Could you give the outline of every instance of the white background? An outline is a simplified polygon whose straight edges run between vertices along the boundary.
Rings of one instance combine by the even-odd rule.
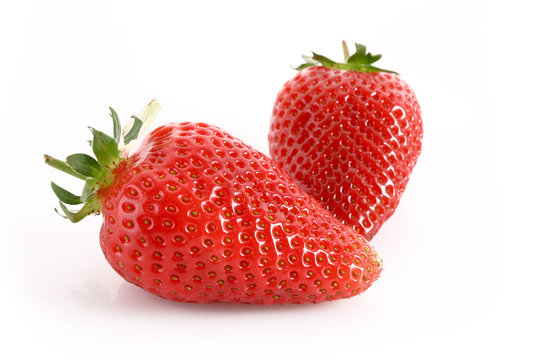
[[[344,356],[355,358],[477,359],[498,356],[528,359],[539,358],[539,274],[539,154],[539,27],[534,2],[424,1],[309,1],[236,2],[86,1],[1,2],[0,10],[0,211],[0,330],[0,357],[8,359],[51,357],[58,359],[161,358],[194,359],[307,359]],[[425,138],[423,151],[398,210],[372,242],[384,260],[385,269],[380,279],[361,297],[315,305],[262,307],[224,304],[202,305],[173,303],[154,297],[123,281],[107,264],[98,245],[100,217],[92,217],[74,226],[53,213],[57,202],[48,184],[51,178],[75,191],[77,182],[43,165],[43,152],[60,157],[87,150],[88,125],[111,131],[107,107],[112,105],[125,120],[155,96],[163,107],[155,126],[171,121],[202,121],[218,125],[266,153],[269,118],[277,90],[296,72],[292,69],[310,49],[339,59],[340,40],[365,43],[371,52],[384,54],[379,66],[398,71],[416,92],[423,110]]]

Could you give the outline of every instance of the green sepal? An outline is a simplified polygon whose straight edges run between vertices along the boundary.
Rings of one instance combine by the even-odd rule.
[[[80,197],[64,189],[53,182],[51,182],[51,186],[53,191],[61,202],[71,205],[77,205],[83,203],[83,202]]]
[[[82,192],[81,197],[80,196],[82,202],[86,202],[93,193],[92,190],[87,181],[84,185],[83,188]]]
[[[109,107],[110,113],[110,115],[113,121],[113,136],[114,140],[118,143],[120,143],[121,135],[121,125],[118,114],[116,112],[112,107]]]
[[[319,66],[320,64],[311,57],[306,55],[302,55],[303,60],[304,58],[305,63],[295,68],[297,70],[301,70],[308,67],[315,66]]]
[[[366,52],[367,50],[365,46],[361,44],[355,44],[356,50],[356,52],[347,59],[347,63],[354,64],[356,63],[361,64],[371,64],[379,60],[382,56],[383,55],[378,54],[374,55]]]
[[[338,63],[322,55],[312,52],[312,57],[313,62],[321,64],[322,66],[329,67],[333,67],[338,65]]]
[[[142,120],[141,120],[137,117],[133,115],[134,116],[131,116],[134,120],[133,126],[131,128],[124,138],[124,144],[127,144],[126,145],[135,139],[136,139],[143,124]]]
[[[90,127],[90,129],[93,133],[92,148],[98,162],[102,167],[107,167],[119,159],[120,153],[118,147],[118,143],[111,137],[107,135],[100,131]]]
[[[382,57],[382,55],[368,53],[365,46],[361,44],[355,44],[356,52],[350,56],[348,56],[348,50],[345,43],[344,46],[344,50],[346,61],[341,63],[340,62],[336,62],[322,55],[313,52],[311,56],[302,56],[305,62],[296,68],[296,70],[302,70],[309,67],[316,66],[322,66],[334,69],[350,71],[356,71],[366,73],[382,72],[395,73],[394,71],[379,68],[372,65]]]
[[[86,154],[79,153],[68,156],[66,159],[66,163],[74,170],[78,173],[88,177],[97,178],[102,172],[102,168],[98,162],[92,157]]]
[[[57,159],[45,154],[44,156],[45,162],[48,165],[63,172],[82,180],[86,180],[86,176],[80,174],[75,171],[64,161]]]
[[[59,215],[64,217],[68,219],[74,223],[81,221],[85,217],[93,213],[98,213],[100,209],[98,202],[93,196],[87,201],[81,209],[75,212],[70,211],[62,202],[58,202],[60,207],[65,216],[62,216],[56,208],[55,210]]]

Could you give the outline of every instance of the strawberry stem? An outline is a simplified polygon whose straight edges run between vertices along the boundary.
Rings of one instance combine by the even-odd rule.
[[[144,107],[137,115],[133,115],[129,121],[124,126],[122,133],[123,138],[120,138],[119,149],[123,156],[127,157],[131,149],[136,143],[135,139],[141,134],[145,132],[157,116],[161,109],[160,104],[154,99]]]
[[[344,56],[344,61],[347,62],[350,56],[350,55],[349,51],[348,46],[345,40],[342,41],[342,45]]]

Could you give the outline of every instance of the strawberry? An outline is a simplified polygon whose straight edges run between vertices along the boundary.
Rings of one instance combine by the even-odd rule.
[[[356,52],[349,57],[347,47],[344,42],[345,63],[338,63],[318,54],[303,58],[307,61],[299,67],[297,75],[286,83],[278,94],[272,113],[269,140],[270,153],[273,160],[291,176],[296,183],[345,225],[349,225],[370,241],[381,226],[395,211],[421,150],[422,126],[420,108],[412,89],[395,73],[372,66],[381,56],[368,53],[363,45],[356,44]]]
[[[106,259],[117,273],[126,280],[160,297],[181,302],[225,302],[262,304],[318,302],[350,297],[366,290],[378,277],[381,271],[381,261],[366,240],[351,229],[341,224],[305,193],[269,158],[219,128],[202,123],[184,123],[164,125],[153,130],[130,155],[118,147],[122,142],[118,117],[112,108],[115,138],[93,129],[92,147],[96,158],[81,154],[70,155],[65,162],[46,155],[46,162],[54,167],[84,180],[86,184],[80,197],[52,183],[53,190],[60,199],[60,207],[68,219],[75,222],[90,214],[101,212],[104,218],[99,241]],[[129,146],[144,121],[134,116],[135,122],[123,142]],[[150,118],[158,108],[154,100],[145,116]],[[84,204],[79,211],[69,211],[66,205]]]

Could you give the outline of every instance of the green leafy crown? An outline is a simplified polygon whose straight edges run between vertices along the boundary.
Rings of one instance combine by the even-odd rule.
[[[375,55],[367,52],[365,45],[355,43],[356,52],[349,56],[349,51],[346,43],[343,41],[344,62],[340,63],[332,60],[322,55],[312,52],[312,56],[303,55],[304,63],[294,69],[301,70],[309,67],[318,66],[323,66],[329,68],[342,70],[355,71],[367,73],[381,72],[396,73],[393,71],[379,68],[372,65],[380,59],[383,55],[377,54]]]
[[[98,191],[107,188],[114,180],[114,171],[128,156],[129,150],[133,145],[142,128],[147,128],[162,107],[153,99],[137,116],[133,115],[132,120],[126,124],[122,130],[118,115],[114,109],[110,107],[110,113],[113,123],[113,137],[90,127],[93,137],[89,142],[95,157],[81,153],[69,155],[64,161],[44,154],[45,163],[50,166],[84,181],[84,184],[81,195],[76,195],[61,187],[52,181],[51,186],[53,191],[59,199],[59,205],[64,215],[60,214],[56,208],[57,213],[73,222],[78,222],[88,215],[95,213],[96,215],[101,209],[101,203],[97,196]],[[70,211],[66,205],[82,205],[78,211]]]

